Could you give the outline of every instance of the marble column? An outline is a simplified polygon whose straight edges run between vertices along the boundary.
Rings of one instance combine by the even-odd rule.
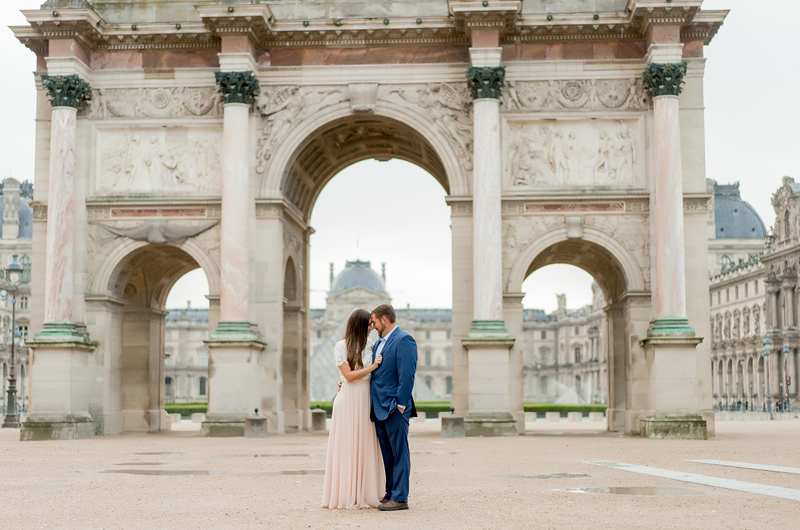
[[[201,427],[201,436],[244,436],[245,418],[257,408],[262,408],[262,389],[266,386],[269,374],[262,364],[260,354],[266,346],[250,323],[248,309],[250,262],[249,232],[251,208],[249,168],[249,109],[258,91],[258,81],[252,71],[228,71],[215,73],[224,108],[223,128],[221,235],[221,270],[220,315],[218,326],[206,343],[210,354],[208,390],[208,410],[206,418]]]
[[[654,195],[655,213],[656,318],[649,332],[649,336],[668,335],[694,335],[694,330],[689,326],[686,314],[685,259],[683,205],[679,95],[682,90],[683,77],[686,73],[687,63],[650,63],[644,73],[644,84],[653,99],[654,109],[654,148],[655,170]]]
[[[42,76],[42,85],[48,92],[52,106],[51,117],[51,136],[48,186],[44,316],[43,328],[26,344],[34,351],[30,367],[30,390],[29,413],[20,430],[20,440],[70,439],[93,436],[96,430],[95,419],[89,414],[90,356],[94,348],[85,335],[76,329],[73,312],[74,288],[75,208],[76,120],[77,112],[89,97],[89,84],[77,75]]]
[[[258,90],[258,81],[252,72],[217,72],[216,77],[224,104],[223,131],[221,225],[221,266],[220,321],[214,336],[242,335],[255,337],[249,322],[248,309],[249,283],[249,230],[250,196],[248,154],[249,140],[249,109]]]
[[[502,191],[499,98],[505,71],[503,66],[490,67],[470,67],[468,71],[468,82],[473,100],[474,137],[473,142],[473,287],[474,294],[473,307],[473,321],[469,337],[482,337],[489,336],[506,337],[508,334],[503,321],[501,196]]]
[[[84,335],[77,333],[73,319],[75,223],[74,205],[76,149],[76,120],[77,112],[89,97],[89,84],[76,75],[54,76],[42,75],[42,84],[48,91],[52,105],[51,120],[51,136],[48,193],[48,212],[45,273],[45,300],[43,329],[35,335],[36,340],[54,342],[85,342]]]
[[[462,345],[466,348],[468,365],[468,411],[464,420],[466,436],[486,436],[515,435],[524,429],[524,412],[515,404],[521,396],[520,368],[511,364],[514,339],[509,337],[503,317],[502,265],[501,166],[499,96],[504,80],[504,66],[487,66],[485,62],[468,68],[467,78],[474,105],[473,113],[474,125],[473,154],[474,158],[473,185],[473,322],[467,338],[462,340]],[[473,65],[477,56],[481,62],[489,57],[499,62],[499,48],[484,50],[472,48]]]

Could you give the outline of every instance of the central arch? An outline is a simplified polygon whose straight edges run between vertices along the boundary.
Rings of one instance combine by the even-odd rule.
[[[303,423],[310,421],[302,414],[309,406],[310,387],[309,310],[309,242],[311,213],[320,194],[327,183],[346,167],[369,158],[384,161],[399,159],[414,164],[425,170],[440,184],[447,194],[469,192],[461,170],[446,137],[437,132],[436,126],[405,108],[382,105],[372,113],[353,113],[349,106],[333,105],[290,132],[275,153],[272,166],[265,180],[264,195],[280,196],[289,215],[281,215],[283,261],[275,267],[282,272],[281,285],[283,318],[274,322],[282,327],[275,357],[278,361],[274,397],[267,397],[264,403],[276,403],[278,430],[291,431],[303,428]],[[276,164],[280,159],[281,168],[279,173]]]

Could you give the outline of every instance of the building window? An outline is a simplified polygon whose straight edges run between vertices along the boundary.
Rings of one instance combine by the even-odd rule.
[[[581,390],[581,376],[575,376],[575,389],[576,393],[580,396]]]
[[[430,389],[432,389],[432,377],[429,376],[425,378],[425,382],[426,386]]]
[[[719,265],[722,272],[724,272],[731,266],[732,262],[731,258],[726,255],[724,255],[719,258]]]
[[[449,348],[445,350],[445,356],[446,366],[452,366],[452,350]]]
[[[541,348],[540,351],[540,361],[542,365],[547,365],[548,363],[548,359],[547,359],[549,351],[547,348]]]
[[[166,356],[165,359],[164,363],[165,367],[169,367],[173,366],[173,360],[171,356]]]
[[[754,288],[755,294],[758,294],[759,289],[758,286],[759,283],[758,280],[755,280],[754,284]]]
[[[745,282],[744,287],[744,296],[746,297],[748,296],[749,286],[749,282]]]
[[[543,376],[540,378],[540,382],[541,394],[546,395],[548,392],[548,378],[547,376]]]
[[[575,328],[575,335],[579,335],[579,328],[577,325]]]
[[[173,381],[171,377],[166,377],[165,380],[165,396],[170,397],[172,396],[172,385]]]
[[[719,305],[721,302],[721,292],[718,291],[717,294],[717,304]]]
[[[317,330],[316,335],[317,335],[317,339],[321,339],[322,335],[322,334],[321,330]]]
[[[18,326],[17,329],[19,331],[21,344],[26,342],[28,339],[29,327],[26,325],[21,325],[23,326]]]
[[[451,339],[451,331],[449,330],[447,330],[446,335],[446,337],[448,340]]]
[[[165,340],[172,340],[172,330],[167,330],[165,336]]]
[[[541,331],[541,339],[546,339],[547,337],[547,332],[545,331]]]
[[[20,260],[21,265],[24,267],[22,272],[20,282],[30,282],[31,278],[31,258],[25,254]]]
[[[207,378],[205,377],[200,377],[199,380],[199,395],[201,396],[205,396],[207,392]]]
[[[426,349],[425,352],[425,364],[426,366],[430,366],[431,364],[431,351],[430,349]]]
[[[728,287],[726,290],[726,302],[729,302],[730,300],[730,290]]]
[[[575,358],[575,362],[576,364],[581,362],[581,351],[580,347],[575,347],[574,350]]]
[[[198,353],[199,353],[199,360],[200,366],[207,366],[208,364],[208,351],[205,349],[200,349]]]
[[[446,394],[450,395],[451,393],[452,395],[452,377],[448,375],[445,379],[446,387]]]
[[[27,296],[23,296],[20,300],[20,308],[21,310],[25,310],[28,309],[28,298]]]
[[[427,340],[429,340],[431,338],[431,334],[430,331],[426,331],[425,334]]]

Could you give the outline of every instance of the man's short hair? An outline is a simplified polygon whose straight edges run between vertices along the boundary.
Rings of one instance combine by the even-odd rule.
[[[382,317],[386,317],[392,324],[396,323],[396,313],[393,307],[389,304],[382,304],[375,308],[372,313],[379,321]]]

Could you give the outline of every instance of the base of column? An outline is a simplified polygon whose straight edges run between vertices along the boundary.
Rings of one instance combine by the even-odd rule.
[[[22,424],[20,431],[20,441],[64,440],[91,437],[95,436],[95,424],[93,419],[89,414],[69,413],[31,413]]]
[[[510,412],[478,412],[474,413],[468,413],[464,418],[464,432],[467,437],[482,436],[517,436],[519,433],[516,421]]]
[[[641,432],[643,436],[655,439],[675,439],[708,440],[708,429],[706,420],[700,415],[693,414],[681,415],[677,414],[649,417],[641,420]]]
[[[80,343],[89,344],[86,335],[78,331],[76,325],[71,322],[47,322],[43,324],[43,328],[34,335],[34,340],[27,343],[29,346],[33,343]]]
[[[508,331],[503,320],[473,320],[468,335],[470,339],[493,338],[504,338],[508,337]]]
[[[223,321],[218,324],[217,329],[211,333],[211,340],[216,341],[223,341],[227,342],[231,341],[238,342],[256,341],[258,338],[258,333],[253,330],[251,324],[245,321]]]
[[[648,331],[648,338],[688,338],[695,337],[695,330],[689,324],[687,318],[659,318],[651,322]]]

